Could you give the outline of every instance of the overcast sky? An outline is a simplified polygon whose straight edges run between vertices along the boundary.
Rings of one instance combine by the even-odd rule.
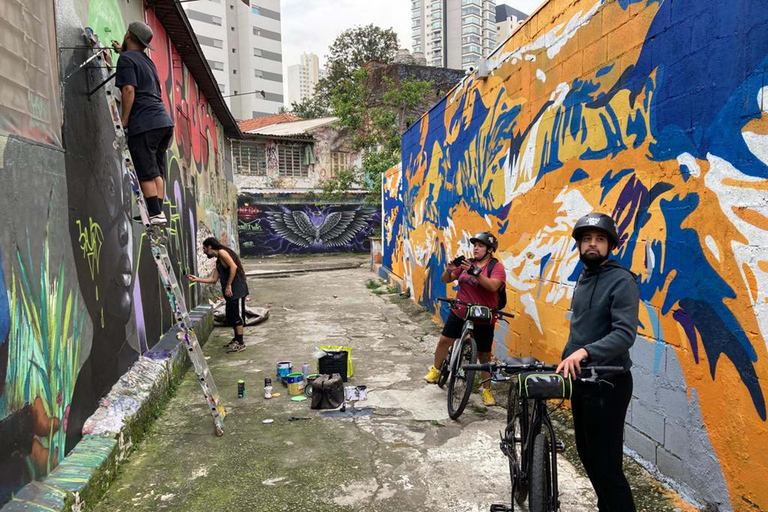
[[[318,54],[322,66],[329,47],[337,36],[346,29],[372,23],[384,28],[394,28],[400,38],[400,46],[411,50],[411,0],[281,0],[281,11],[284,73],[287,79],[287,66],[299,63],[300,54],[305,52]],[[505,3],[526,13],[532,13],[544,0],[497,0],[497,4]]]

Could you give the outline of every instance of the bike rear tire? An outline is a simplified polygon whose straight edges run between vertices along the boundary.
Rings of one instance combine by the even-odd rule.
[[[437,384],[440,389],[444,388],[447,382],[451,372],[450,370],[451,350],[450,347],[446,357],[441,364],[440,369],[440,376],[438,377]]]
[[[527,425],[524,424],[518,390],[517,375],[510,380],[510,386],[508,391],[507,412],[507,426],[505,430],[505,439],[509,453],[508,459],[512,492],[512,499],[522,506],[528,496],[529,489],[528,482],[522,478],[523,454],[522,446],[526,439]]]
[[[549,479],[551,472],[550,466],[551,462],[549,441],[544,433],[542,432],[535,437],[533,448],[530,480],[529,512],[551,512],[551,487]]]
[[[474,364],[477,356],[477,352],[475,340],[470,334],[462,340],[459,349],[459,354],[453,367],[448,381],[447,398],[447,404],[449,417],[454,420],[458,419],[463,412],[466,406],[474,384],[475,371],[466,371],[462,369],[462,365],[467,364]]]

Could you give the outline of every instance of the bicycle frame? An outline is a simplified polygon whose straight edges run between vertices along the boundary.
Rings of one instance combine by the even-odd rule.
[[[455,371],[459,370],[455,367],[459,354],[459,348],[463,339],[467,336],[468,333],[472,333],[474,328],[474,324],[472,320],[465,320],[461,335],[460,337],[455,339],[451,350],[451,358],[449,364],[450,371]]]

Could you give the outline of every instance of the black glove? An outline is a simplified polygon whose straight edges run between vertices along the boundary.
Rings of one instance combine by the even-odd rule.
[[[467,272],[469,274],[476,277],[477,276],[480,274],[481,270],[481,268],[476,266],[472,266]]]

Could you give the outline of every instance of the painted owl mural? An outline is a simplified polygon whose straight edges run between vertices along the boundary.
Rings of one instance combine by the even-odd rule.
[[[759,483],[768,469],[766,410],[768,308],[768,11],[755,2],[710,0],[550,0],[489,58],[489,77],[470,76],[403,135],[402,170],[390,170],[384,184],[384,265],[405,280],[416,300],[432,309],[436,297],[455,293],[439,281],[444,263],[469,247],[468,238],[481,228],[498,232],[515,322],[497,335],[496,353],[532,354],[548,361],[557,361],[568,334],[567,311],[581,266],[570,232],[577,218],[593,210],[608,213],[616,220],[622,240],[614,257],[640,275],[641,302],[634,409],[627,427],[654,445],[653,455],[639,454],[673,477],[697,500],[728,510],[768,509],[768,491]]]

